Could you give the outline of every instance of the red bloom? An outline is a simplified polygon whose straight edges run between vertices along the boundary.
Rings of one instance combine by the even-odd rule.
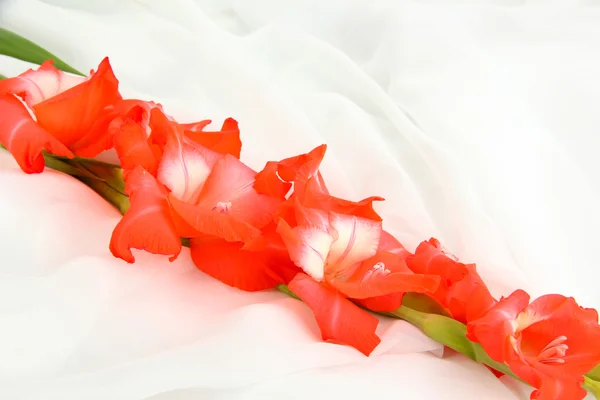
[[[56,69],[49,60],[35,70],[29,70],[16,77],[0,81],[0,113],[4,116],[0,126],[0,142],[5,145],[17,161],[25,173],[39,173],[44,169],[43,150],[59,156],[73,157],[73,153],[80,156],[92,157],[111,147],[112,143],[108,134],[109,112],[116,102],[121,99],[118,89],[118,81],[114,75],[108,60],[104,59],[99,66],[97,72],[91,72],[90,78],[71,76]]]
[[[249,201],[253,197],[242,186],[252,189],[253,172],[231,154],[239,155],[241,147],[236,120],[228,119],[224,125],[225,132],[204,132],[199,129],[207,124],[199,123],[188,127],[194,138],[190,138],[185,128],[165,115],[160,105],[136,100],[125,100],[118,103],[113,110],[118,114],[111,124],[115,146],[125,173],[126,181],[129,187],[129,174],[140,167],[155,180],[155,185],[149,187],[133,184],[130,192],[135,198],[135,190],[153,191],[152,199],[160,199],[161,205],[166,205],[166,209],[161,209],[160,220],[170,228],[162,234],[157,231],[148,231],[141,223],[126,224],[126,233],[113,236],[112,247],[117,248],[127,248],[143,245],[145,250],[154,253],[164,254],[163,248],[170,248],[172,229],[177,237],[199,236],[204,233],[213,234],[231,241],[241,237],[245,239],[256,236],[261,232],[250,223],[266,224],[274,212],[275,205],[269,215],[258,215],[268,204],[261,208]],[[114,254],[130,262],[134,260],[125,252],[119,251]],[[194,141],[203,141],[219,150],[214,151]],[[135,211],[133,207],[126,214],[124,220],[138,221],[128,217]],[[244,213],[247,208],[256,211],[249,216]],[[235,200],[235,208],[230,205],[231,200]]]
[[[432,238],[428,241],[422,242],[417,248],[414,255],[408,257],[406,261],[409,268],[416,273],[438,275],[442,280],[440,286],[431,296],[453,316],[453,318],[465,323],[482,315],[494,305],[496,301],[493,297],[477,272],[474,264],[466,265],[458,261],[457,257],[446,251],[437,239]]]
[[[529,304],[529,295],[521,290],[517,290],[507,298],[503,298],[482,317],[469,323],[467,327],[467,337],[474,342],[479,342],[494,361],[506,363],[516,375],[537,389],[531,394],[531,399],[544,400],[562,399],[567,400],[578,400],[586,397],[586,392],[580,387],[583,383],[583,375],[588,372],[600,362],[600,326],[598,322],[598,313],[594,310],[580,307],[574,299],[555,294],[543,296]]]
[[[381,219],[372,209],[372,202],[381,198],[372,198],[356,203],[334,198],[325,193],[316,175],[312,174],[303,187],[304,191],[300,197],[296,191],[287,203],[293,203],[293,215],[288,209],[279,221],[277,230],[280,234],[292,260],[308,275],[300,274],[290,283],[290,289],[312,308],[324,339],[331,339],[353,346],[365,354],[370,354],[379,342],[375,334],[376,320],[344,298],[364,299],[401,292],[425,292],[434,290],[439,283],[439,277],[415,274],[409,270],[401,256],[388,251],[379,251],[382,232]],[[342,311],[345,318],[338,318]],[[313,280],[311,284],[308,274]]]

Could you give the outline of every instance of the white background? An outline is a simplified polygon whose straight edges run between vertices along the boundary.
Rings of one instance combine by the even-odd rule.
[[[239,120],[244,145],[241,158],[257,170],[269,161],[307,151],[323,142],[330,145],[322,171],[334,194],[355,200],[374,194],[388,199],[378,206],[387,228],[412,250],[422,240],[434,236],[465,261],[475,262],[496,296],[506,295],[519,286],[536,295],[554,292],[575,296],[584,306],[600,307],[598,254],[600,249],[600,186],[598,152],[600,145],[600,8],[593,2],[463,1],[449,7],[445,1],[270,0],[236,1],[148,0],[2,0],[0,4],[0,25],[37,42],[80,70],[88,71],[109,55],[125,96],[161,102],[169,113],[183,122],[212,118],[217,126],[228,115]],[[39,176],[24,176],[6,154],[1,154],[0,167],[0,398],[20,400],[129,400],[369,398],[390,399],[528,399],[527,391],[454,354],[439,358],[440,348],[403,322],[383,321],[381,328],[383,343],[369,360],[348,347],[320,343],[316,325],[305,305],[274,292],[247,294],[227,287],[195,270],[185,250],[173,265],[164,258],[136,252],[137,264],[128,265],[111,257],[107,245],[119,215],[85,187],[53,171]],[[0,57],[0,73],[9,76],[23,71],[28,65]]]

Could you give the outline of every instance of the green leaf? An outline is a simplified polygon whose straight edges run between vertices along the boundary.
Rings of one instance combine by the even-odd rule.
[[[41,64],[48,60],[53,60],[55,67],[66,72],[84,76],[84,74],[70,66],[59,58],[32,42],[14,33],[0,27],[0,54],[6,55],[20,60],[37,64]]]
[[[6,79],[6,76],[5,76],[1,74],[0,75],[0,80],[5,79]]]

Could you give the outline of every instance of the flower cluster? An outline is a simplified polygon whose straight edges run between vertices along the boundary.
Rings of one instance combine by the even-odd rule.
[[[467,325],[467,338],[481,345],[493,360],[508,366],[515,375],[536,388],[531,399],[582,399],[584,376],[600,362],[600,330],[597,311],[580,307],[572,298],[549,294],[529,303],[529,296],[521,290],[499,300],[494,298],[477,272],[475,265],[462,263],[435,239],[422,242],[412,254],[382,227],[382,219],[372,206],[381,197],[372,197],[356,202],[338,198],[330,194],[319,168],[327,147],[322,145],[306,153],[277,161],[269,161],[258,173],[240,161],[241,143],[237,121],[227,118],[219,131],[206,131],[208,120],[182,125],[167,114],[161,105],[147,101],[123,98],[107,58],[87,77],[76,77],[60,72],[49,61],[16,77],[0,81],[0,142],[9,150],[25,173],[41,173],[44,168],[44,153],[67,158],[92,158],[104,151],[114,148],[119,158],[130,206],[113,232],[109,248],[113,255],[133,264],[132,248],[168,256],[172,262],[181,254],[182,238],[189,239],[192,260],[200,270],[228,285],[247,291],[259,291],[285,285],[313,311],[323,338],[351,346],[368,356],[381,341],[376,334],[378,318],[366,310],[384,313],[399,309],[406,293],[419,293],[435,301],[444,314]]]

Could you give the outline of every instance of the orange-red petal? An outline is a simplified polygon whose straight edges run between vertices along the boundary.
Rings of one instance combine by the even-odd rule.
[[[0,114],[3,116],[0,119],[0,141],[9,151],[13,156],[23,171],[27,173],[39,173],[43,171],[45,165],[42,151],[44,150],[59,156],[73,157],[71,151],[49,133],[37,124],[31,117],[26,107],[18,98],[13,95],[0,95]]]
[[[493,297],[482,279],[477,272],[474,263],[465,265],[468,272],[460,281],[454,283],[448,290],[446,301],[446,305],[453,317],[455,319],[465,323],[479,318],[486,314],[497,302]]]
[[[101,62],[96,73],[92,75],[90,79],[59,94],[40,103],[35,104],[33,108],[38,123],[60,141],[77,154],[76,144],[86,138],[85,143],[102,142],[102,136],[109,133],[100,129],[93,129],[106,111],[106,108],[111,106],[121,99],[118,89],[118,81],[114,74],[107,58]],[[88,135],[94,135],[94,138],[89,138]],[[89,148],[87,153],[89,157]]]
[[[388,231],[382,230],[381,236],[379,244],[378,251],[388,252],[399,255],[404,261],[411,255],[409,251],[392,235]]]
[[[211,121],[202,121],[201,123],[182,125],[188,138],[194,142],[211,150],[221,154],[229,154],[239,159],[241,151],[242,143],[240,139],[240,132],[237,121],[232,118],[228,118],[224,122],[220,131],[214,132],[202,130],[206,125],[202,123]]]
[[[273,197],[257,193],[253,186],[256,173],[238,159],[227,153],[215,164],[204,184],[199,195],[198,204],[210,209],[219,209],[232,217],[239,219],[259,229],[271,222],[281,201]]]
[[[375,333],[379,320],[374,316],[356,306],[337,291],[320,284],[305,274],[299,273],[289,284],[289,289],[307,304],[313,312],[321,333],[323,340],[329,340],[352,346],[365,355],[370,355],[380,342],[380,338]]]
[[[375,211],[373,207],[373,202],[378,201],[383,201],[383,198],[375,196],[364,199],[358,202],[351,201],[331,196],[327,192],[323,190],[324,187],[320,184],[316,178],[310,178],[306,183],[304,193],[300,197],[302,202],[306,207],[317,208],[325,211],[348,215],[351,215],[375,221],[382,221],[382,219]]]
[[[295,269],[290,260],[285,258],[285,254],[280,254],[270,251],[260,251],[256,252],[243,250],[244,243],[238,242],[230,242],[217,238],[203,236],[191,239],[191,257],[197,267],[205,273],[226,284],[247,291],[259,291],[273,288],[280,284],[286,283],[286,274],[282,269]]]
[[[397,293],[413,292],[418,293],[431,293],[435,291],[439,285],[440,281],[440,277],[433,275],[414,274],[406,265],[404,261],[397,255],[385,252],[379,252],[372,257],[362,262],[360,266],[356,271],[349,279],[344,281],[334,279],[329,282],[347,296],[354,299],[365,299]]]
[[[318,169],[322,161],[326,151],[327,146],[324,144],[312,150],[311,152],[288,158],[275,163],[275,167],[271,162],[260,172],[256,178],[255,189],[260,193],[272,195],[276,193],[281,193],[287,185],[283,184],[285,183],[294,182],[294,191],[302,196],[304,192],[307,181],[314,177],[318,178],[318,182],[322,182],[322,178],[319,173]],[[278,181],[282,183],[277,184]]]
[[[482,317],[467,324],[467,338],[472,341],[480,343],[491,358],[498,362],[505,362],[505,347],[510,345],[507,340],[514,330],[513,322],[522,311],[526,308],[529,303],[530,296],[522,290],[517,290],[508,297],[500,299],[498,303]]]
[[[292,183],[286,182],[279,178],[277,171],[278,171],[279,165],[277,162],[269,161],[262,170],[257,173],[255,180],[254,189],[259,193],[271,196],[277,198],[284,199],[289,192],[292,186]]]
[[[200,234],[211,235],[225,240],[229,242],[237,242],[250,243],[262,234],[260,230],[244,221],[227,214],[227,213],[214,210],[202,206],[190,204],[182,201],[170,194],[169,199],[170,204],[173,209],[188,226]]]
[[[402,305],[402,301],[405,293],[393,293],[387,295],[367,298],[363,299],[355,299],[354,301],[359,304],[363,307],[372,311],[377,312],[392,312],[398,309]]]
[[[148,142],[146,133],[142,125],[130,118],[120,119],[114,139],[115,149],[119,158],[121,166],[125,171],[133,170],[136,166],[140,166],[152,175],[156,176],[158,168],[158,161]]]
[[[110,249],[113,255],[132,264],[136,260],[131,252],[132,248],[144,250],[154,254],[171,255],[170,261],[174,261],[178,256],[181,250],[181,241],[175,230],[170,214],[169,207],[166,197],[166,190],[156,180],[153,176],[141,167],[137,167],[127,176],[126,191],[130,198],[130,207],[113,232],[110,244]]]

